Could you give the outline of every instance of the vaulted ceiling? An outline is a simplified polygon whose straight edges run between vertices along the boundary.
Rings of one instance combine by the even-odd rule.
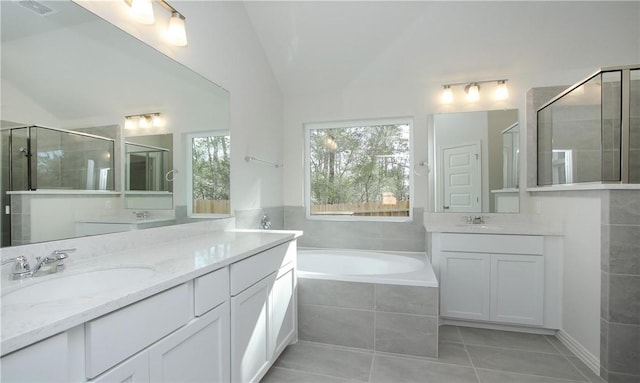
[[[629,64],[634,62],[618,62],[621,53],[640,62],[640,2],[546,2],[370,1],[307,1],[293,2],[245,1],[246,10],[263,46],[275,76],[284,94],[324,92],[351,87],[386,87],[411,83],[450,82],[472,78],[500,77],[507,73],[549,73],[574,69]]]

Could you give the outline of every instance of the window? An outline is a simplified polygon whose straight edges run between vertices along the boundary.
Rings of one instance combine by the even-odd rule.
[[[412,120],[407,118],[397,119],[373,120],[305,124],[306,152],[305,157],[306,199],[307,217],[340,219],[379,220],[381,216],[386,220],[406,220],[411,216],[410,199],[411,192],[410,139]]]
[[[230,137],[228,131],[214,131],[187,135],[187,164],[188,180],[187,201],[189,216],[213,216],[230,214]]]

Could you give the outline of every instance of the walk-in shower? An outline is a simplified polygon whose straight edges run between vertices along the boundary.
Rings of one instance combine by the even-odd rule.
[[[15,191],[33,191],[41,189],[84,190],[114,190],[114,158],[115,140],[111,138],[75,131],[37,126],[24,126],[10,129],[2,134],[2,151],[7,153],[8,167],[8,190]]]
[[[613,183],[640,183],[640,65],[620,67],[603,68],[591,76],[567,89],[538,110],[537,143],[538,177],[538,186],[590,182]]]

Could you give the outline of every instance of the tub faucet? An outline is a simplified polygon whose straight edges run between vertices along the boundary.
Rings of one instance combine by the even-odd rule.
[[[262,216],[260,224],[260,227],[265,230],[269,230],[271,227],[271,222],[266,214]]]

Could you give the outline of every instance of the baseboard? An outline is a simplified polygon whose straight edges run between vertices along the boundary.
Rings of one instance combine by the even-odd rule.
[[[566,332],[563,330],[558,330],[556,337],[587,366],[598,376],[600,376],[600,362],[599,358],[590,353],[587,349],[583,346]]]
[[[512,331],[536,334],[549,335],[554,335],[556,330],[536,327],[530,327],[521,325],[517,325],[494,323],[475,321],[448,319],[440,317],[439,320],[439,325],[452,325],[464,327],[471,327],[495,330]]]

